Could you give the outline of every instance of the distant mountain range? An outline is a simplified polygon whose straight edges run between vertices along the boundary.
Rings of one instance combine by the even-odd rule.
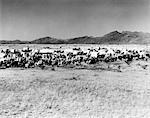
[[[1,40],[0,39],[0,44],[150,44],[150,33],[136,32],[124,31],[122,32],[115,31],[111,32],[101,37],[97,37],[87,36],[79,37],[68,39],[64,40],[66,39],[58,39],[50,37],[45,37],[41,38],[31,41],[11,40],[13,41]]]

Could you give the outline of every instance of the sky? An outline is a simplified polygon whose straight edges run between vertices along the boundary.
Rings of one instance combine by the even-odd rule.
[[[89,36],[101,36],[105,34],[115,30],[122,31],[135,31],[150,32],[150,0],[0,0],[0,40],[32,40],[48,36],[57,38],[66,39],[75,37],[88,35]]]

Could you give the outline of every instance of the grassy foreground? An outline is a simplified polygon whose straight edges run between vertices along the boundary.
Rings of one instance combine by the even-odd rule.
[[[27,69],[23,70],[19,69],[10,69],[0,70],[0,118],[149,118],[150,116],[150,68],[144,69],[138,66],[131,65],[133,66],[126,68],[121,72],[117,72],[102,70],[73,69],[68,69],[56,68],[56,71],[52,71],[51,69],[44,70],[38,69]]]

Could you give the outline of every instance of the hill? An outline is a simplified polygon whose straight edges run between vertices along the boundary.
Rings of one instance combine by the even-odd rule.
[[[99,38],[94,37],[90,36],[92,37],[88,36],[84,36],[82,37],[78,37],[70,39],[68,39],[67,43],[70,44],[94,44],[98,42]]]
[[[0,40],[0,44],[28,44],[30,42],[26,41],[14,40],[10,41],[4,40]]]
[[[70,39],[68,41],[69,44],[73,44],[71,43],[76,44],[76,43],[79,44],[150,44],[150,33],[136,32],[124,31],[122,32],[114,31],[112,32],[111,32],[107,34],[102,37],[92,37],[84,36],[86,37],[81,37]]]
[[[29,42],[30,41],[22,41],[18,40],[10,41],[2,40],[1,39],[0,44],[150,44],[150,33],[136,32],[124,31],[122,32],[115,31],[111,32],[101,37],[86,36],[73,38],[64,40],[60,39],[58,39],[50,37],[45,37],[34,40]]]
[[[34,44],[63,44],[67,42],[64,40],[62,40],[50,37],[43,37],[45,38],[40,38],[32,41],[29,43]]]

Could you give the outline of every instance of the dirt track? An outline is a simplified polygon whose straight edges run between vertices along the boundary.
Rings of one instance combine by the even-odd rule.
[[[101,70],[73,69],[68,69],[56,68],[56,71],[52,71],[51,69],[44,70],[38,69],[27,69],[23,70],[19,69],[1,69],[0,72],[0,118],[13,118],[11,117],[25,118],[75,118],[73,117],[80,118],[137,118],[150,118],[150,67],[144,69],[141,67],[133,64],[129,67],[124,67],[122,72],[117,72]]]

